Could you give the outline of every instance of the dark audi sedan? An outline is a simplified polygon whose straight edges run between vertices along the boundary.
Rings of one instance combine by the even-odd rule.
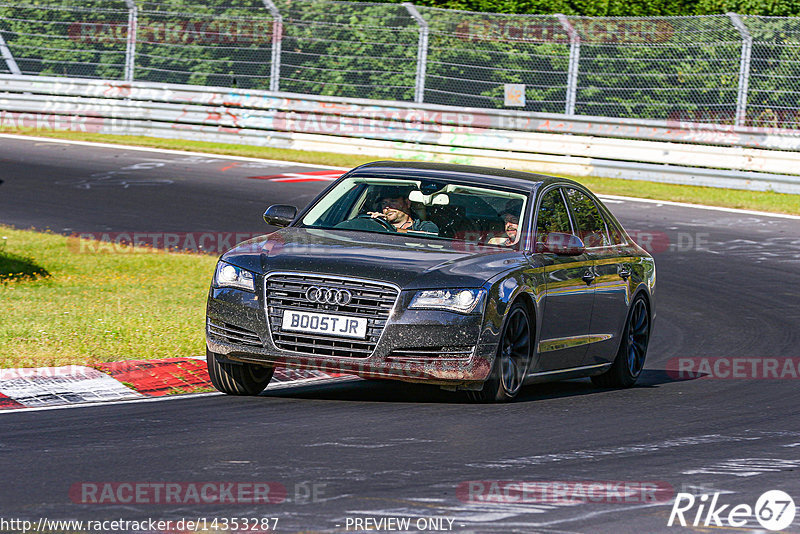
[[[374,162],[347,172],[298,213],[294,206],[273,205],[263,214],[267,223],[284,228],[240,244],[220,257],[209,293],[206,328],[208,368],[214,386],[228,394],[257,395],[269,384],[275,365],[439,385],[450,390],[467,390],[475,401],[511,401],[526,383],[588,376],[599,386],[626,387],[633,385],[642,371],[654,317],[655,265],[651,255],[634,243],[608,209],[584,186],[569,180],[521,172],[469,166],[420,163]]]

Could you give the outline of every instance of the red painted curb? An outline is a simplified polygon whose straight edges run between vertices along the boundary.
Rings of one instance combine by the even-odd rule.
[[[295,173],[290,173],[261,176],[249,176],[248,179],[253,179],[266,180],[274,182],[293,183],[301,182],[324,181],[333,181],[345,173],[342,171],[322,170],[320,171],[315,171]]]
[[[99,370],[146,396],[161,396],[169,394],[190,393],[200,390],[214,390],[209,378],[205,360],[190,358],[173,358],[160,360],[135,360],[106,363],[94,366]],[[273,377],[272,383],[285,384],[302,381],[307,382],[341,377],[346,375],[312,370],[277,368]]]
[[[13,409],[24,408],[25,406],[1,393],[0,394],[0,410]]]
[[[102,371],[146,396],[160,396],[177,393],[189,393],[194,392],[201,388],[204,390],[213,389],[204,360],[190,358],[173,358],[158,360],[133,360],[107,363],[94,366]]]
[[[92,367],[70,366],[56,368],[0,369],[0,388],[0,410],[9,410],[79,403],[130,399],[144,396],[157,397],[174,394],[209,392],[215,391],[208,374],[205,358],[172,358],[157,360],[134,360],[97,364]],[[322,383],[357,378],[353,376],[314,370],[276,368],[270,387],[281,388]]]

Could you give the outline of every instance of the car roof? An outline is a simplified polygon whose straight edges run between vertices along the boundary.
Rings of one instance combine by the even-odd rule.
[[[393,176],[402,175],[406,177],[421,178],[425,177],[432,178],[453,179],[469,183],[510,187],[531,191],[542,185],[553,183],[563,183],[580,185],[573,181],[568,179],[546,175],[513,170],[467,165],[440,163],[421,162],[376,161],[359,166],[348,173],[349,176]]]

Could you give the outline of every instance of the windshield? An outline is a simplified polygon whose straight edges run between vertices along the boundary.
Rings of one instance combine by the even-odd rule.
[[[522,225],[527,197],[524,193],[438,180],[370,177],[360,176],[344,179],[326,194],[302,219],[302,226],[318,228],[331,228],[367,232],[402,233],[433,239],[470,242],[483,245],[512,246],[519,242],[519,229]]]

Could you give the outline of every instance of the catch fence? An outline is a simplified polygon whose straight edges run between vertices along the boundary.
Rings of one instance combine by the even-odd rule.
[[[178,84],[489,109],[505,109],[554,114],[701,123],[760,128],[799,129],[800,119],[800,19],[730,14],[692,17],[597,18],[556,15],[513,15],[456,11],[396,3],[373,3],[320,0],[140,0],[46,0],[35,2],[0,0],[0,73]]]

